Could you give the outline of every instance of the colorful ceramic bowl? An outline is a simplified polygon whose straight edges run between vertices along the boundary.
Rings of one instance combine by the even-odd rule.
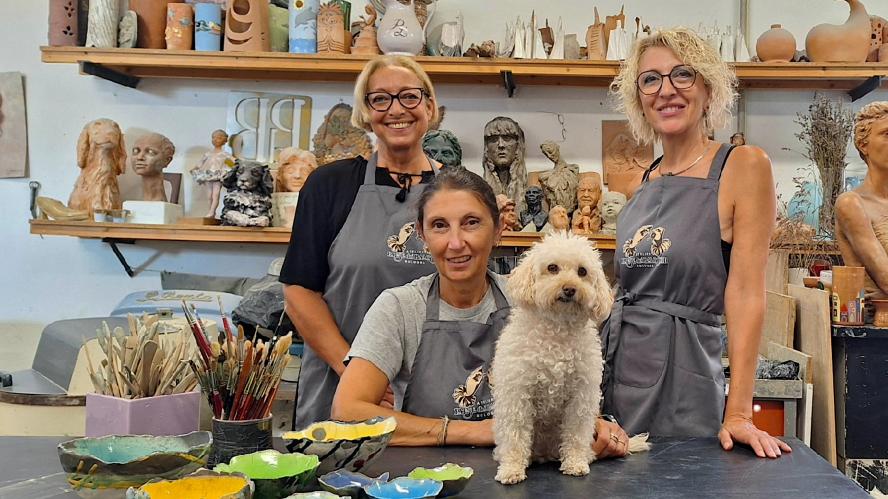
[[[392,417],[378,417],[360,422],[345,422],[327,421],[315,423],[300,431],[283,433],[282,438],[287,441],[287,448],[292,452],[316,455],[322,459],[317,473],[325,473],[336,470],[343,469],[350,471],[358,471],[378,457],[388,444],[396,427],[396,420]]]
[[[182,436],[108,436],[92,438],[80,438],[64,442],[58,445],[59,458],[69,483],[75,490],[122,489],[141,486],[153,478],[176,479],[193,472],[205,465],[212,441],[210,432],[193,432]]]
[[[299,493],[289,496],[284,499],[348,499],[349,496],[341,496],[325,491],[317,491],[315,492],[303,493]]]
[[[364,488],[365,492],[369,496],[376,499],[418,499],[435,498],[441,491],[443,487],[442,483],[434,480],[426,479],[418,480],[406,477],[400,477],[385,483],[377,482]]]
[[[282,454],[275,450],[265,450],[258,452],[234,457],[229,464],[220,464],[214,467],[214,471],[225,473],[240,473],[253,480],[257,497],[280,498],[301,490],[305,490],[315,477],[315,472],[319,465],[319,458],[313,455],[293,454]]]
[[[418,467],[412,470],[407,476],[414,479],[430,479],[443,483],[443,489],[438,493],[437,497],[442,498],[457,495],[465,489],[474,472],[471,467],[465,467],[452,463],[447,463],[443,465],[435,468],[428,468]]]
[[[321,487],[332,493],[357,499],[366,497],[363,488],[377,482],[387,482],[390,474],[384,473],[376,478],[372,478],[360,473],[343,470],[338,470],[326,474],[318,478]]]
[[[202,469],[197,472],[177,480],[153,480],[137,488],[129,488],[126,493],[126,499],[252,499],[253,485],[249,478],[239,473],[229,474],[223,474],[206,469]]]

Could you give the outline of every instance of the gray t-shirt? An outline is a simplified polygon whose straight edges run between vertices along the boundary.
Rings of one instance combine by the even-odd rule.
[[[404,285],[383,291],[367,312],[346,359],[359,357],[372,363],[385,374],[390,381],[395,398],[395,409],[400,411],[422,333],[423,324],[426,318],[427,296],[435,274],[431,274]],[[485,323],[496,308],[492,287],[489,288],[479,305],[466,309],[455,308],[443,301],[440,302],[440,321],[463,321]],[[493,274],[497,284],[508,300],[505,289],[506,278],[497,274]]]

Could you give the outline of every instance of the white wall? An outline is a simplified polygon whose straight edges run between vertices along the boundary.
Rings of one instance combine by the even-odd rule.
[[[179,149],[169,171],[182,172],[195,163],[208,145],[210,130],[224,126],[227,94],[231,90],[282,92],[310,95],[314,100],[312,131],[318,126],[327,110],[341,99],[350,100],[351,85],[345,84],[148,79],[136,91],[97,78],[78,75],[75,65],[41,64],[39,46],[46,43],[47,2],[34,0],[0,0],[0,10],[8,14],[0,32],[0,71],[19,71],[25,74],[28,117],[30,179],[0,179],[0,248],[0,354],[23,328],[34,329],[57,319],[105,315],[126,292],[159,287],[158,269],[221,275],[262,275],[271,259],[284,253],[284,246],[142,242],[121,248],[133,266],[141,270],[133,280],[127,277],[107,246],[99,241],[28,235],[28,180],[40,180],[43,194],[66,201],[78,173],[75,161],[76,139],[84,123],[105,116],[118,122],[127,133],[155,130],[171,137]],[[560,138],[560,128],[554,113],[563,113],[568,136],[561,149],[565,158],[587,170],[600,170],[600,120],[620,118],[609,109],[604,89],[521,86],[515,98],[509,100],[501,88],[493,86],[440,85],[438,98],[449,109],[443,126],[456,132],[463,145],[466,164],[479,172],[483,124],[496,115],[509,115],[521,123],[527,135],[529,170],[542,169],[550,165],[538,151],[540,141]],[[806,162],[799,154],[782,148],[800,149],[793,121],[797,112],[806,110],[813,91],[748,91],[747,96],[747,141],[762,146],[772,157],[779,186],[788,200],[792,177]],[[441,16],[452,17],[458,7],[465,15],[468,41],[502,37],[504,20],[533,10],[553,20],[564,15],[567,32],[583,32],[592,19],[591,3],[580,0],[549,2],[545,6],[529,0],[441,0]],[[773,2],[750,0],[750,43],[773,22],[780,22],[794,33],[802,49],[807,28],[821,22],[843,22],[847,14],[845,3],[832,0],[781,0],[777,13]],[[671,0],[626,1],[629,20],[642,13],[643,22],[654,25],[738,24],[740,2],[725,0]],[[184,186],[186,211],[199,215],[204,204],[194,202],[192,185],[187,175]],[[620,0],[598,0],[601,16],[619,10]],[[867,102],[888,97],[882,90],[852,105],[855,110]],[[874,12],[888,17],[888,9],[871,2]],[[122,181],[126,190],[135,184],[130,172]],[[355,1],[352,12],[362,13],[363,1]],[[854,153],[848,158],[859,165]]]

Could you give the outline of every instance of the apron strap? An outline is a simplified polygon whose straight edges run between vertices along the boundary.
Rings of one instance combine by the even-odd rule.
[[[375,171],[378,165],[378,153],[373,151],[367,163],[364,179],[364,185],[371,185],[375,184]],[[426,155],[428,161],[434,175],[439,174],[439,169],[435,165],[430,156]]]
[[[440,275],[436,273],[427,295],[426,316],[426,321],[436,321],[440,320],[440,300],[439,279]],[[492,273],[488,270],[487,274],[492,290],[497,311],[511,307],[510,306],[504,294],[500,289]]]
[[[712,161],[709,173],[707,178],[711,180],[719,180],[727,160],[728,156],[736,146],[722,143]]]
[[[659,165],[663,157],[661,156],[654,161],[648,169],[646,169],[643,175],[642,183],[646,183],[648,180],[650,175]]]

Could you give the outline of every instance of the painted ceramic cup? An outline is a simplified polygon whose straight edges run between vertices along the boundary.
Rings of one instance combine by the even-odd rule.
[[[213,3],[198,3],[194,5],[195,29],[195,50],[200,51],[221,51],[221,38],[223,33],[222,20],[222,11],[220,5]]]
[[[317,52],[317,17],[320,6],[320,0],[289,0],[289,53],[311,54]]]
[[[171,3],[181,3],[185,0],[129,0],[129,9],[137,13],[137,47],[142,48],[162,49],[165,48],[165,31],[166,25],[167,5]]]
[[[167,23],[165,33],[166,45],[167,49],[180,50],[191,50],[194,33],[194,13],[191,5],[175,3],[167,5]]]

